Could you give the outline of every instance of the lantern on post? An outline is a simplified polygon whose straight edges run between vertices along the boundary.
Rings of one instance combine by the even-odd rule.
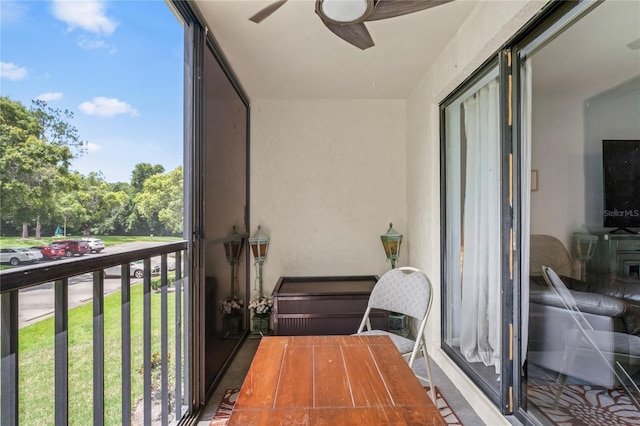
[[[241,254],[244,241],[244,237],[238,234],[234,225],[233,228],[232,233],[224,243],[224,248],[227,261],[231,267],[231,290],[230,297],[236,297],[236,288],[235,284],[237,279],[235,273],[237,264]]]
[[[392,268],[393,270],[395,267],[395,263],[399,256],[400,252],[400,248],[403,236],[393,229],[392,223],[390,223],[388,231],[380,237],[386,254],[387,260],[391,262]]]
[[[580,271],[580,281],[586,281],[586,263],[590,261],[595,253],[595,249],[598,241],[598,236],[591,234],[588,231],[584,230],[581,232],[577,232],[573,233],[572,237],[577,259],[580,263],[581,270]]]
[[[262,266],[266,259],[269,243],[271,238],[263,232],[260,225],[258,229],[253,236],[249,238],[249,243],[251,247],[255,260],[258,265],[258,274],[257,278],[259,283],[258,296],[260,299],[263,295],[262,290],[263,289],[262,270]]]

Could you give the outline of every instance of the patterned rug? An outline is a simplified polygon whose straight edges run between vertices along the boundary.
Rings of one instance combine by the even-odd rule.
[[[640,413],[627,396],[620,390],[584,385],[569,384],[565,386],[557,407],[554,407],[554,402],[559,386],[528,386],[527,391],[529,402],[535,405],[547,418],[553,425],[564,426],[618,425],[616,426],[640,425]]]
[[[237,397],[239,393],[239,389],[227,389],[224,394],[218,409],[210,422],[209,426],[217,426],[226,425],[235,403]],[[449,425],[462,426],[462,423],[450,407],[436,386],[436,404],[441,414]],[[428,392],[430,388],[428,386],[424,388]]]

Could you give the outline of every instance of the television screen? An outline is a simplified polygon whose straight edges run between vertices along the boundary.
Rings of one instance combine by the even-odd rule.
[[[603,140],[604,213],[604,226],[620,229],[640,226],[640,140]]]

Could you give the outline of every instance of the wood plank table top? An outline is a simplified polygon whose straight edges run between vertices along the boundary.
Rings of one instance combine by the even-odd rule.
[[[240,392],[229,420],[229,425],[443,425],[445,421],[407,363],[387,336],[275,336],[262,338]]]

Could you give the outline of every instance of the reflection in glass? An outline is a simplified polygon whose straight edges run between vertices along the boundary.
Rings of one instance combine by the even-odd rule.
[[[630,249],[640,242],[638,235],[611,234],[603,217],[603,139],[640,139],[640,72],[637,66],[638,53],[626,45],[640,38],[640,3],[605,1],[561,26],[544,34],[519,51],[520,62],[530,64],[530,119],[520,124],[530,131],[530,162],[522,161],[522,176],[528,175],[531,169],[539,170],[539,191],[531,192],[522,187],[522,198],[530,197],[530,206],[523,202],[524,215],[530,216],[530,230],[523,227],[523,264],[528,263],[528,270],[523,269],[523,315],[527,310],[528,336],[522,355],[525,362],[522,391],[523,406],[532,417],[545,424],[573,423],[576,419],[588,424],[640,424],[638,383],[640,379],[640,280],[626,273],[625,265],[640,261],[640,255]],[[598,43],[587,43],[585,37],[601,33]],[[606,29],[611,21],[617,23],[615,32]],[[572,60],[564,59],[570,51]]]

